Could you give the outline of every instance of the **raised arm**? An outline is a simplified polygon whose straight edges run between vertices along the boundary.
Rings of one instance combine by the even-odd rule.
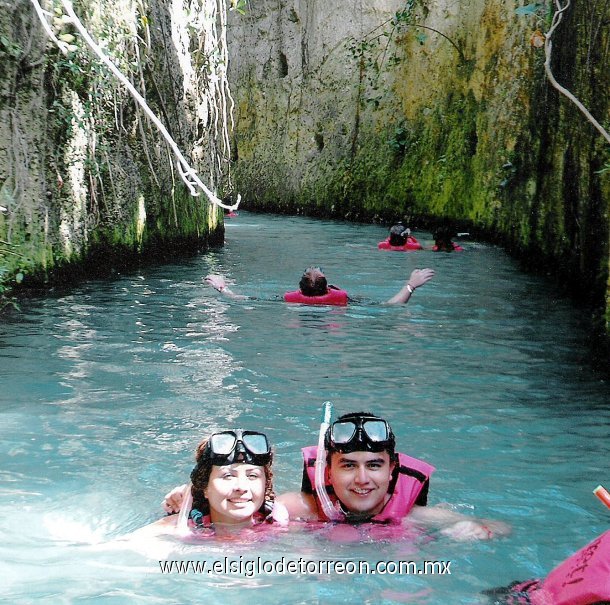
[[[435,274],[434,270],[427,268],[423,269],[415,269],[412,273],[399,292],[389,299],[386,304],[403,304],[409,301],[414,291],[432,279]]]
[[[226,295],[234,299],[247,299],[248,297],[244,295],[237,294],[230,289],[227,285],[224,276],[215,274],[210,274],[205,277],[204,281],[209,284],[214,288],[221,293]]]

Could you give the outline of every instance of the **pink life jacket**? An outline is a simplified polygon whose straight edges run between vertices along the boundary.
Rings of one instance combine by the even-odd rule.
[[[284,298],[285,302],[292,303],[298,303],[310,305],[326,305],[343,306],[347,305],[348,299],[347,292],[343,290],[334,288],[329,288],[327,294],[319,296],[304,296],[300,290],[285,293]]]
[[[416,238],[412,236],[408,236],[407,240],[404,245],[399,246],[391,245],[389,236],[386,240],[378,243],[378,249],[397,251],[401,251],[418,250],[423,248]]]
[[[592,605],[597,603],[610,601],[610,529],[571,556],[551,571],[544,580],[532,580],[512,586],[507,603],[539,605]]]
[[[398,452],[398,463],[394,471],[392,480],[390,484],[391,496],[381,512],[374,516],[370,521],[377,522],[399,522],[411,511],[422,491],[427,488],[430,475],[434,472],[435,467],[425,462]],[[310,446],[302,449],[304,461],[303,491],[314,494],[320,517],[327,520],[314,489],[315,485],[315,462],[317,455],[317,446]],[[326,468],[325,485],[328,490],[331,486],[328,477],[328,467]],[[331,500],[336,501],[334,494],[330,493]]]

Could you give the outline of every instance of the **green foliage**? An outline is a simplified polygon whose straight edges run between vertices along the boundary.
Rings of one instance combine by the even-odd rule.
[[[21,46],[11,41],[4,35],[0,35],[0,54],[5,54],[14,59],[20,58],[23,53]]]
[[[384,64],[390,67],[400,64],[404,59],[399,46],[391,43],[410,28],[417,30],[415,35],[418,43],[423,46],[430,38],[423,30],[431,31],[447,40],[457,51],[462,63],[466,62],[462,49],[459,44],[440,31],[419,23],[419,16],[416,9],[426,9],[422,0],[407,0],[403,8],[397,11],[394,16],[369,32],[361,40],[352,39],[349,46],[349,51],[360,67],[360,77],[361,83],[365,83],[375,92],[379,87],[379,80]],[[364,99],[373,104],[376,109],[379,105],[379,97],[369,97]]]
[[[403,122],[394,128],[393,136],[388,140],[389,147],[394,150],[398,155],[404,155],[407,145],[409,137],[409,132],[404,122]]]
[[[0,297],[5,295],[9,288],[8,283],[8,271],[5,267],[0,267]]]
[[[369,32],[361,40],[351,39],[349,51],[365,70],[372,70],[377,75],[386,59],[390,65],[398,64],[402,59],[395,52],[388,54],[389,46],[392,39],[407,27],[416,23],[416,18],[413,11],[419,0],[407,0],[404,7],[395,13],[393,17]]]
[[[535,22],[538,27],[541,27],[545,21],[549,26],[552,19],[553,10],[552,9],[553,3],[538,2],[534,2],[515,9],[515,15],[519,17],[535,17]]]
[[[10,306],[16,309],[20,309],[16,301],[10,294],[12,289],[10,283],[11,279],[8,269],[4,267],[0,267],[0,312],[4,309]],[[23,273],[22,276],[20,282],[23,278]]]
[[[231,8],[235,10],[242,15],[246,15],[246,0],[232,0],[231,3]]]
[[[600,170],[596,171],[595,170],[595,174],[599,174],[600,175],[610,172],[610,160],[607,160],[604,165]]]

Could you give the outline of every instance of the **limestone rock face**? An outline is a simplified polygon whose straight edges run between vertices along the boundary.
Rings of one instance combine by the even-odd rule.
[[[120,265],[128,255],[165,253],[177,247],[203,248],[211,237],[222,237],[221,214],[207,203],[205,196],[192,197],[182,183],[169,147],[123,86],[102,65],[65,17],[58,1],[54,19],[48,21],[56,36],[70,44],[68,54],[62,54],[45,32],[30,0],[0,1],[0,287],[13,273],[25,278],[24,282],[46,280],[52,272],[90,259],[104,266]],[[206,46],[214,34],[203,6],[189,12],[178,2],[153,1],[138,4],[127,0],[101,0],[94,3],[79,3],[75,9],[94,39],[100,41],[108,55],[144,97],[208,187],[222,195],[228,161],[228,146],[219,124],[216,102],[223,78],[216,78],[212,91],[209,75],[221,61]]]
[[[334,187],[333,178],[341,179],[341,168],[356,149],[371,93],[368,78],[360,64],[357,46],[364,37],[390,18],[402,6],[400,1],[359,2],[346,0],[330,3],[319,0],[300,2],[252,3],[245,16],[229,19],[230,79],[235,98],[238,150],[237,173],[252,202],[264,203],[269,199],[288,209],[290,198],[298,205],[323,203],[317,196],[317,182],[322,174],[330,188]],[[382,91],[393,86],[395,73],[381,71],[377,83],[384,107],[377,110],[387,118],[400,110],[399,99]],[[364,126],[369,129],[373,123],[366,117]]]

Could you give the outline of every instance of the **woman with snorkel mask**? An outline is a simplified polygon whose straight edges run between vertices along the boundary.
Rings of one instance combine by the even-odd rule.
[[[199,444],[196,451],[196,464],[191,473],[191,481],[186,489],[179,514],[166,517],[138,531],[147,535],[167,533],[184,537],[201,533],[210,534],[222,527],[229,529],[254,526],[267,521],[287,522],[288,517],[283,506],[274,504],[275,497],[272,479],[272,452],[266,435],[260,432],[234,429],[214,433]]]
[[[266,436],[262,433],[237,429],[215,433],[197,447],[196,458],[197,464],[191,473],[191,487],[192,505],[189,515],[190,524],[195,527],[203,527],[220,524],[231,525],[248,524],[252,525],[263,521],[271,514],[275,497],[272,481],[272,453]]]

